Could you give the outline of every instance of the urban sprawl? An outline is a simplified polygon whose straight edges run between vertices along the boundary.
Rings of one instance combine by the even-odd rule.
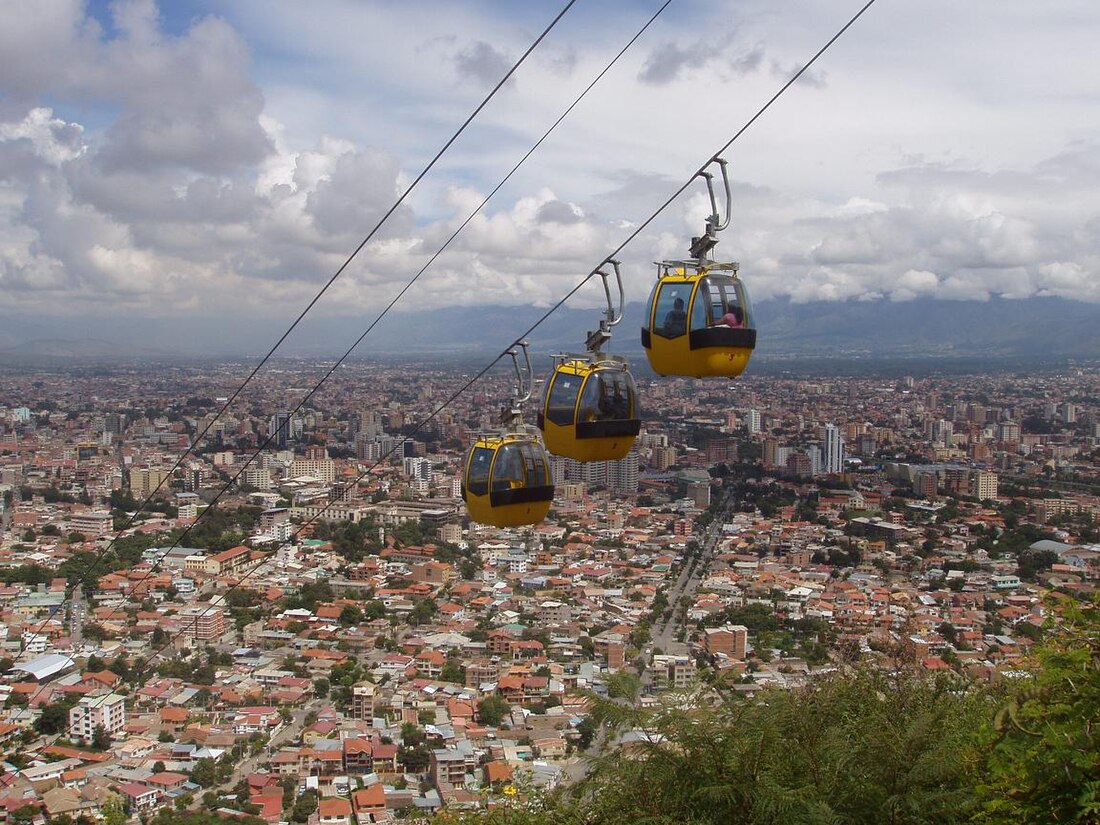
[[[767,686],[795,687],[856,662],[885,669],[906,666],[987,682],[1009,678],[1027,665],[1029,649],[1060,619],[1059,600],[1091,598],[1100,579],[1100,371],[1085,368],[1049,373],[798,379],[747,375],[734,382],[639,378],[643,429],[627,459],[586,464],[554,457],[555,502],[547,520],[531,528],[504,530],[469,522],[460,498],[464,455],[475,437],[496,426],[512,380],[502,371],[445,403],[474,373],[436,366],[347,364],[303,404],[322,366],[288,360],[259,376],[218,416],[251,367],[245,364],[0,373],[0,747],[0,819],[124,822],[165,807],[258,815],[269,822],[370,823],[484,805],[579,780],[588,754],[609,746],[587,714],[596,695],[652,705],[672,692],[752,695]]]

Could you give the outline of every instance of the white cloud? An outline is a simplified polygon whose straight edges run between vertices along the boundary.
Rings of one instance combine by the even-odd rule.
[[[79,3],[45,0],[0,32],[0,69],[7,98],[0,109],[0,302],[30,313],[246,311],[279,317],[304,304],[344,259],[545,21],[526,7],[511,18],[434,2],[418,26],[383,3],[250,4],[169,27],[151,1],[118,3],[109,26],[98,25]],[[1063,124],[1049,112],[1052,101],[1008,94],[990,80],[960,92],[952,67],[984,72],[990,47],[939,33],[936,65],[892,29],[904,23],[917,40],[935,33],[909,10],[875,9],[822,63],[829,85],[799,84],[728,153],[736,183],[732,224],[717,252],[738,259],[756,300],[785,295],[797,301],[951,299],[1053,295],[1100,303],[1100,150],[1096,109],[1070,99],[1080,82],[1035,69],[1066,98]],[[576,283],[659,205],[776,88],[770,67],[797,65],[837,23],[819,6],[800,6],[803,18],[750,2],[731,30],[726,7],[712,13],[717,48],[670,14],[640,43],[430,270],[408,307],[488,303],[551,304]],[[604,29],[582,15],[545,44],[349,269],[317,312],[361,314],[380,307],[418,268],[629,35],[627,23]],[[682,256],[710,209],[698,183],[621,254],[631,299],[643,298],[652,283],[652,259]],[[1036,37],[1077,36],[1037,10]],[[1012,43],[1019,34],[1002,19],[988,38]],[[1079,5],[1091,31],[1100,28],[1100,13]],[[579,304],[598,305],[603,297],[594,289],[576,297]],[[943,3],[936,8],[957,20],[972,13]],[[1020,25],[1024,5],[1010,2],[1006,17]],[[1027,132],[1003,128],[1010,121],[1030,123]]]

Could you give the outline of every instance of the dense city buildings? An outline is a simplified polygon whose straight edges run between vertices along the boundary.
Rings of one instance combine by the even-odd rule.
[[[1100,372],[1084,368],[1054,374],[804,378],[746,375],[731,383],[639,377],[644,410],[641,433],[626,459],[588,464],[554,457],[555,502],[546,521],[528,528],[499,529],[469,521],[460,498],[464,453],[478,433],[493,428],[511,378],[494,374],[444,406],[470,372],[431,365],[348,364],[303,406],[297,401],[322,372],[321,364],[288,361],[257,377],[223,416],[217,413],[247,372],[241,365],[0,374],[0,645],[6,658],[0,735],[6,739],[13,792],[53,816],[74,800],[47,795],[46,781],[64,782],[89,810],[119,797],[131,812],[209,804],[240,811],[245,801],[275,823],[304,795],[317,822],[385,822],[402,809],[425,813],[503,798],[507,787],[551,788],[580,776],[594,734],[586,716],[593,697],[613,695],[647,705],[668,692],[751,694],[767,686],[798,687],[846,662],[992,681],[1023,668],[1030,648],[1059,617],[1052,594],[1071,600],[1091,597],[1100,581]]]

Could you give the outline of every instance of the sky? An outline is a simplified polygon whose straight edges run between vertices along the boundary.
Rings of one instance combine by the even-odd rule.
[[[0,346],[13,344],[2,319],[33,320],[60,331],[88,318],[121,329],[131,321],[215,320],[231,339],[235,318],[269,322],[273,336],[302,309],[565,3],[546,0],[421,0],[415,4],[361,0],[290,2],[4,0],[0,31]],[[725,154],[734,180],[734,214],[715,254],[737,260],[755,300],[986,300],[1050,295],[1100,304],[1100,12],[1094,0],[1036,3],[1030,0],[881,0]],[[547,306],[557,301],[678,189],[862,4],[846,0],[675,0],[397,305],[406,318],[450,306]],[[579,0],[313,309],[316,318],[372,319],[659,6],[661,0]],[[682,256],[709,209],[697,183],[621,253],[628,300],[642,300],[652,285],[655,259]],[[570,305],[597,306],[603,297],[592,283]]]

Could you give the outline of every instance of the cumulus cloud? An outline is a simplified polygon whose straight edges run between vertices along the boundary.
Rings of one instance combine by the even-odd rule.
[[[502,51],[483,41],[478,41],[460,50],[454,57],[454,62],[460,76],[474,79],[484,84],[490,85],[499,82],[511,67],[513,60]]]
[[[78,157],[87,149],[83,143],[83,127],[76,123],[68,123],[61,119],[54,117],[49,109],[39,107],[32,109],[20,122],[4,123],[0,124],[0,142],[16,148],[21,141],[26,141],[28,150],[27,156],[36,158],[54,167]]]
[[[249,48],[227,20],[204,17],[177,34],[166,34],[150,1],[117,3],[110,34],[84,16],[80,3],[50,0],[0,33],[0,63],[8,96],[0,110],[0,304],[29,312],[246,312],[269,315],[304,305],[407,186],[411,152],[375,146],[345,134],[285,127],[267,105],[252,76]],[[1100,303],[1100,145],[1075,141],[1035,162],[1011,164],[884,154],[867,161],[868,173],[835,186],[804,182],[764,186],[752,161],[761,148],[747,144],[737,170],[731,228],[721,236],[718,257],[738,259],[756,300],[782,296],[798,301],[1024,298],[1044,294]],[[639,164],[621,154],[624,145],[574,139],[585,151],[571,153],[557,170],[536,157],[528,178],[512,182],[431,269],[408,306],[435,307],[457,302],[549,305],[560,298],[679,186],[673,162]],[[409,200],[340,279],[316,312],[360,314],[379,307],[419,268],[485,195],[490,147],[464,144],[432,180],[439,197]],[[742,86],[771,85],[767,69],[781,59],[729,37],[725,51],[673,43],[652,51],[640,69],[647,95],[678,96],[681,89],[655,89],[702,76],[746,77]],[[652,281],[652,260],[685,256],[689,237],[700,230],[710,207],[700,185],[675,204],[622,253],[629,298],[643,299]],[[499,81],[511,60],[497,48],[463,34],[444,45],[442,64],[482,83]],[[563,48],[547,53],[538,83],[577,72],[577,52]],[[629,134],[619,100],[606,100],[597,113],[602,129]],[[43,59],[42,53],[70,54],[82,70]],[[603,295],[595,288],[576,299],[597,306]],[[501,120],[492,126],[521,133],[528,125]],[[689,169],[680,143],[664,150]],[[65,109],[64,101],[86,98],[95,105]],[[654,117],[643,110],[637,129]]]
[[[761,66],[765,58],[765,50],[762,44],[757,44],[747,50],[733,47],[728,50],[716,47],[714,42],[699,40],[685,45],[669,42],[649,54],[638,75],[639,81],[652,85],[664,85],[706,70],[712,71],[724,79],[750,74]]]

